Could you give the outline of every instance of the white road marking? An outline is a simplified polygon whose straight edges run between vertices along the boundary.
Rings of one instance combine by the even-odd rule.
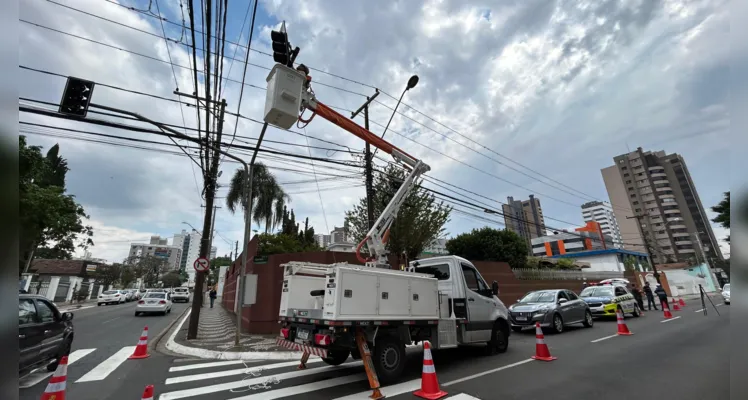
[[[615,334],[613,335],[612,335],[604,337],[594,340],[591,341],[591,343],[595,343],[598,342],[612,338],[616,337],[619,335]]]
[[[465,393],[460,393],[453,396],[448,397],[447,399],[450,400],[481,400],[481,399],[470,395]]]
[[[288,362],[276,363],[254,367],[234,369],[225,371],[220,371],[208,373],[202,373],[166,379],[165,384],[167,385],[171,384],[188,382],[200,380],[217,378],[236,375],[255,373],[273,369],[299,365],[299,361],[292,361]],[[313,364],[323,361],[320,359],[309,359],[306,364]]]
[[[681,316],[677,316],[669,319],[667,319],[660,321],[662,323],[671,321],[676,320],[680,318],[681,318]]]
[[[102,380],[122,364],[135,350],[136,346],[127,346],[122,348],[116,353],[111,356],[106,360],[102,362],[92,369],[82,377],[75,381],[75,383],[94,381]]]
[[[473,379],[490,374],[521,365],[535,360],[531,358],[524,360],[511,364],[500,367],[490,370],[482,372],[477,374],[466,376],[462,378],[445,383],[441,386],[449,386],[458,383]],[[417,380],[420,382],[420,379]]]
[[[259,362],[252,360],[248,361],[236,360],[232,360],[228,361],[223,361],[203,363],[194,364],[182,366],[175,367],[171,367],[168,372],[175,372],[205,368],[219,367],[224,366],[241,364],[246,363],[254,363]],[[189,359],[183,361],[197,361],[194,359]],[[178,359],[174,361],[179,361]]]
[[[267,382],[269,378],[274,378],[280,380],[289,379],[338,370],[342,368],[362,367],[362,362],[358,361],[335,366],[329,366],[299,370],[273,375],[265,376],[249,379],[243,379],[238,381],[201,387],[196,388],[164,393],[159,396],[159,400],[172,400],[225,391]]]
[[[44,380],[54,373],[46,371],[46,366],[33,371],[19,380],[19,388],[28,388],[33,386]],[[91,349],[81,349],[71,352],[68,357],[68,365],[70,365],[96,350],[95,348]]]
[[[697,313],[704,311],[704,308],[700,309],[695,311]]]
[[[367,380],[366,375],[362,374],[354,374],[345,376],[306,384],[268,391],[236,398],[230,400],[271,400],[284,398],[296,395],[315,391],[359,381]]]
[[[102,324],[106,324],[107,323],[118,319],[122,317],[116,317],[111,319],[110,319],[106,321],[102,322]]]
[[[721,306],[723,305],[723,303],[720,303],[715,305],[718,306],[716,307]]]

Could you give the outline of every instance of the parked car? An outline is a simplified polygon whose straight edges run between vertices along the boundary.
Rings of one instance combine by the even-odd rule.
[[[565,326],[580,323],[587,327],[593,327],[593,319],[589,306],[572,291],[564,289],[550,289],[530,292],[509,307],[510,322],[513,330],[518,333],[525,327],[533,326],[539,322],[542,327],[550,327],[557,333],[561,333]]]
[[[171,295],[164,292],[147,292],[143,299],[139,300],[135,310],[135,316],[139,316],[140,314],[157,313],[164,315],[171,312],[172,306]]]
[[[122,292],[124,293],[126,302],[130,302],[130,301],[134,300],[132,291],[130,290],[123,290]]]
[[[61,313],[55,305],[43,296],[28,294],[19,294],[19,309],[18,314],[19,322],[19,377],[39,367],[46,365],[48,371],[54,371],[57,367],[61,357],[70,353],[74,335],[74,330],[72,322],[73,316],[71,312]]]
[[[725,304],[730,305],[730,284],[728,283],[723,286],[721,294],[722,294],[723,300]]]
[[[624,315],[628,313],[638,318],[641,314],[638,304],[626,286],[619,284],[609,284],[590,287],[585,288],[581,293],[580,296],[589,306],[591,312],[594,317],[616,317],[616,311],[620,309]]]
[[[189,289],[185,287],[179,287],[173,289],[172,297],[172,301],[175,302],[179,301],[182,302],[189,302],[190,297],[189,296]]]
[[[118,290],[108,290],[103,292],[98,296],[97,301],[97,305],[100,306],[103,304],[118,304],[126,302],[126,296],[122,291]]]

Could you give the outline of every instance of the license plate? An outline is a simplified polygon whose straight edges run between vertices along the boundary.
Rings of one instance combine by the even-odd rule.
[[[150,304],[154,304],[157,302],[155,301],[148,301],[145,303]]]
[[[527,317],[523,316],[517,316],[514,318],[518,321],[527,321]]]
[[[297,339],[308,340],[310,331],[303,329],[298,329],[297,334]]]

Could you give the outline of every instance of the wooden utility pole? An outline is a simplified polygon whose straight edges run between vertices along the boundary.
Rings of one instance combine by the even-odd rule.
[[[370,144],[367,141],[365,149],[365,184],[366,188],[367,210],[368,227],[370,230],[375,222],[373,204],[373,156],[371,152]],[[352,120],[359,112],[364,111],[364,127],[369,131],[369,105],[379,94],[378,89],[373,96],[369,97],[367,95],[367,101],[356,111],[351,114]]]
[[[641,226],[641,221],[646,215],[635,215],[633,216],[627,216],[626,219],[636,219],[638,228],[640,231],[646,252],[649,259],[652,265],[653,274],[658,284],[660,283],[660,275],[658,271],[650,250],[652,248],[649,242],[647,234]]]

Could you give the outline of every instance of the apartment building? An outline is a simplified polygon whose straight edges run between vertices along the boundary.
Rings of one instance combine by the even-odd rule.
[[[613,247],[618,248],[622,248],[622,237],[618,223],[610,203],[599,201],[593,201],[584,204],[581,206],[583,218],[585,222],[592,221],[599,223],[603,234],[611,237],[613,242]]]
[[[646,252],[644,241],[645,236],[650,245],[652,257],[655,263],[662,263],[702,258],[702,254],[698,247],[701,241],[704,256],[713,260],[723,260],[718,243],[683,157],[677,153],[667,154],[663,151],[645,151],[640,147],[635,151],[614,157],[614,165],[601,170],[611,203],[615,217],[618,222],[625,249],[633,251]]]
[[[535,198],[534,195],[529,195],[529,200],[515,200],[511,196],[507,198],[507,204],[502,205],[502,210],[504,217],[505,224],[507,229],[516,233],[527,241],[528,254],[532,256],[532,239],[539,237],[545,236],[546,233],[544,219],[539,199]]]
[[[546,257],[560,256],[573,253],[597,250],[605,250],[612,249],[614,244],[612,237],[604,233],[599,223],[595,221],[588,221],[585,226],[576,228],[574,232],[570,232],[564,231],[556,232],[552,235],[545,235],[531,239],[531,250],[533,256]]]
[[[179,268],[182,256],[182,245],[168,245],[167,239],[163,239],[158,236],[152,236],[148,244],[140,243],[131,243],[129,254],[129,258],[134,258],[147,256],[151,256],[164,259],[171,270],[178,270]]]

